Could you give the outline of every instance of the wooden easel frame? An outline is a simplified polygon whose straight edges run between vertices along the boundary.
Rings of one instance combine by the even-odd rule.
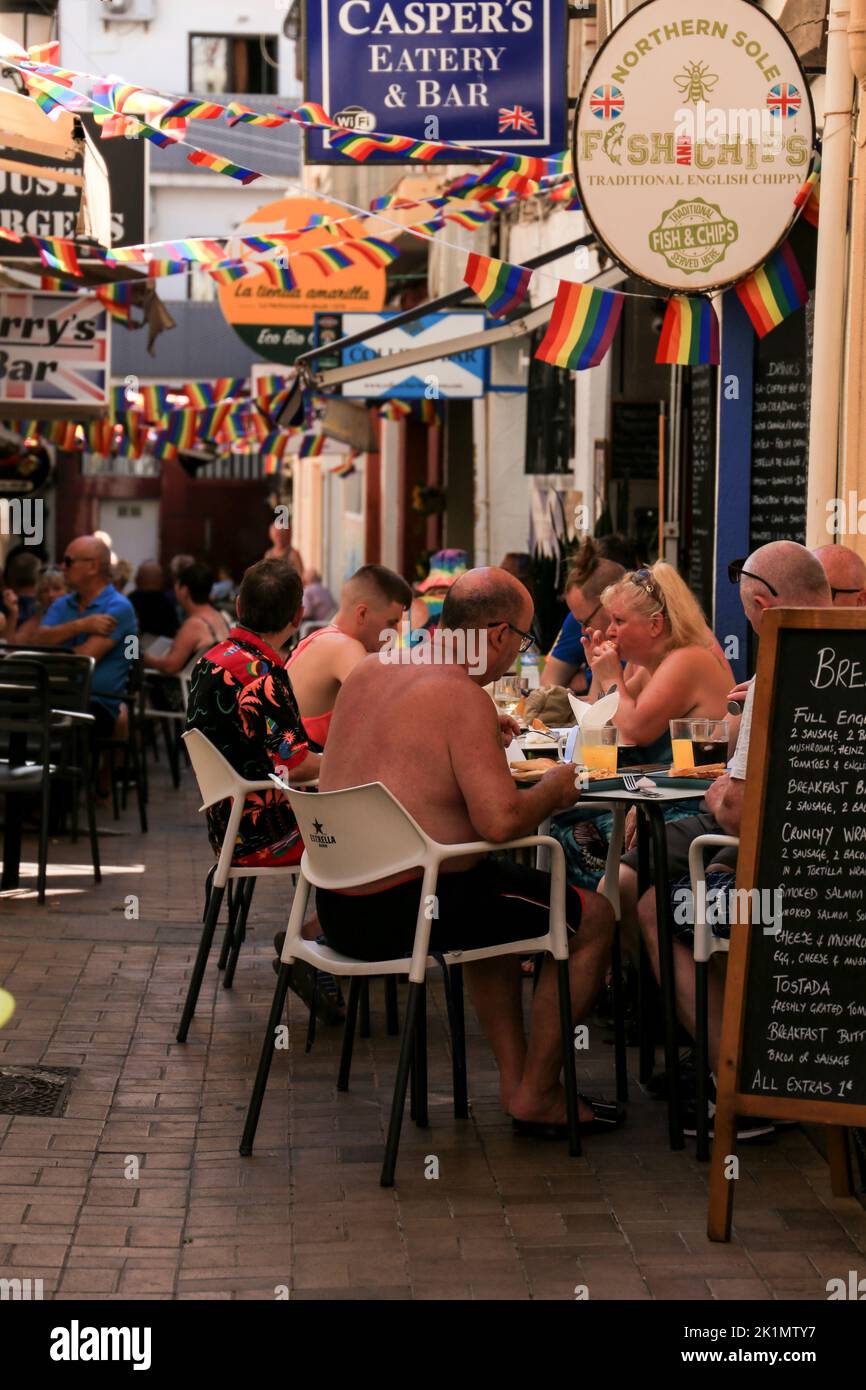
[[[828,1125],[828,1155],[834,1196],[851,1196],[853,1189],[846,1129],[866,1125],[866,1107],[837,1102],[746,1094],[740,1093],[740,1072],[751,939],[749,924],[732,920],[725,992],[709,1196],[708,1235],[712,1241],[730,1240],[735,1183],[725,1176],[726,1159],[735,1154],[737,1115],[787,1119]],[[866,640],[866,609],[777,609],[766,609],[762,621],[737,872],[736,889],[751,889],[755,884],[761,855],[765,797],[769,778],[780,634],[791,630],[862,631]],[[735,912],[740,902],[739,894],[735,900]]]

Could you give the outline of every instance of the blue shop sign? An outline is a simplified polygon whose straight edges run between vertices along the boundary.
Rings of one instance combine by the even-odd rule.
[[[563,151],[567,143],[567,6],[564,0],[310,0],[307,7],[306,100],[317,102],[342,126],[364,134],[372,131],[543,157]],[[327,130],[307,129],[307,163],[353,163],[330,147]],[[364,162],[371,164],[405,163],[405,153],[377,153]],[[447,152],[445,162],[490,162],[488,156],[468,152],[464,161]]]

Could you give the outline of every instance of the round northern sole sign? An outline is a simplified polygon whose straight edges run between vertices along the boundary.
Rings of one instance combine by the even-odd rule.
[[[785,236],[796,215],[795,197],[811,170],[815,132],[814,113],[807,81],[791,44],[779,26],[748,0],[648,0],[609,36],[594,59],[580,97],[573,128],[573,159],[583,210],[598,237],[620,266],[649,282],[675,291],[696,293],[731,285],[761,265]]]

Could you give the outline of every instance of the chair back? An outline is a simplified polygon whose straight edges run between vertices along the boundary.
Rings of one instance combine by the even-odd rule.
[[[425,866],[436,858],[434,844],[404,808],[382,783],[377,782],[332,792],[303,792],[283,786],[299,827],[305,848],[302,871],[315,887],[330,889],[358,886],[413,868]]]
[[[182,736],[194,771],[202,798],[200,810],[204,810],[216,803],[231,797],[237,797],[244,787],[244,780],[206,736],[198,729],[186,730]]]
[[[49,684],[51,704],[53,708],[68,710],[72,712],[87,712],[89,707],[91,683],[95,662],[93,657],[72,652],[51,650],[21,646],[11,650],[10,655],[38,663],[46,672]]]
[[[51,703],[48,675],[42,664],[14,655],[7,655],[0,660],[0,746],[12,767],[23,764],[34,749],[39,749],[39,761],[47,762]]]

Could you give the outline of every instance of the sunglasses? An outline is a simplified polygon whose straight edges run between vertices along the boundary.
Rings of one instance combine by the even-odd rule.
[[[60,562],[64,568],[68,568],[80,561],[84,557],[72,557],[65,554]]]
[[[732,584],[739,584],[741,577],[747,577],[752,579],[765,585],[774,597],[779,597],[778,592],[768,581],[757,575],[744,569],[745,562],[745,558],[729,562],[728,567],[728,575],[729,579]]]
[[[645,567],[632,573],[629,577],[630,581],[643,589],[655,601],[659,604],[661,611],[666,611],[666,604],[663,594],[654,581],[650,571]]]
[[[534,640],[533,635],[525,632],[515,626],[506,620],[500,620],[486,624],[488,628],[501,625],[504,625],[522,638],[518,652],[522,654],[528,651]]]
[[[835,588],[831,586],[831,598],[834,603],[836,598],[839,594],[857,594],[862,591],[858,588]]]

